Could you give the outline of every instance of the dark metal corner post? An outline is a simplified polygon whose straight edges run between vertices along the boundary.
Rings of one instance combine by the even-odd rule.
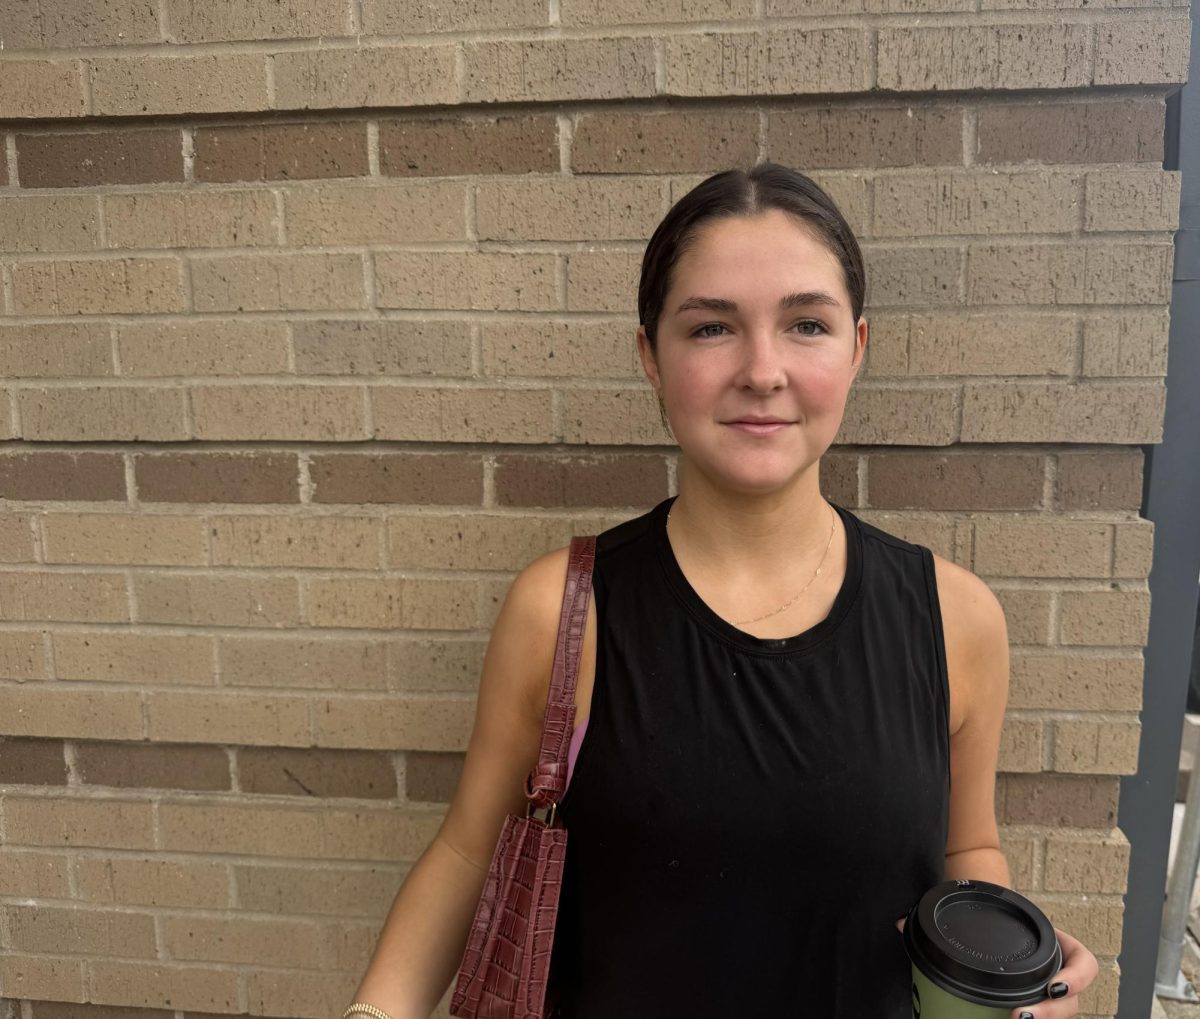
[[[1128,890],[1125,901],[1118,1019],[1146,1019],[1152,1002],[1156,956],[1165,895],[1168,851],[1197,610],[1197,591],[1200,578],[1200,11],[1193,12],[1189,84],[1169,98],[1164,167],[1183,171],[1180,227],[1176,235],[1164,438],[1161,444],[1147,445],[1142,515],[1155,523],[1154,552],[1150,576],[1151,612],[1141,718],[1143,730],[1137,774],[1121,779],[1119,824],[1131,843]]]

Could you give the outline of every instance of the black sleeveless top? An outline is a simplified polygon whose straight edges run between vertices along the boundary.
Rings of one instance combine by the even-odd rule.
[[[599,534],[593,581],[598,628],[596,676],[586,733],[559,813],[568,831],[568,850],[551,968],[551,998],[563,1019],[782,1016],[834,1019],[907,1019],[910,1015],[910,967],[894,922],[943,876],[949,801],[948,681],[932,553],[880,530],[835,504],[847,531],[847,575],[827,618],[793,638],[762,639],[741,631],[710,610],[686,580],[670,547],[664,522],[674,496],[649,512]]]

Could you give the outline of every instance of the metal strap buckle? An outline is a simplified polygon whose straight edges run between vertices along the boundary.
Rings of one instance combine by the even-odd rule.
[[[548,810],[545,818],[537,818],[544,822],[547,827],[553,826],[557,808],[557,801],[553,802],[548,808],[536,808],[533,801],[529,801],[527,807],[526,818],[536,817],[536,811],[540,809]]]

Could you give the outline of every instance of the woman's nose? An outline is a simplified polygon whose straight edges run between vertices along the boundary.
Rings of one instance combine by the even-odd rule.
[[[778,338],[772,333],[759,331],[746,334],[742,355],[741,376],[741,384],[758,392],[769,392],[783,385],[786,379]]]

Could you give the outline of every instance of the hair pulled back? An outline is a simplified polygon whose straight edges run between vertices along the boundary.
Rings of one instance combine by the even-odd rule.
[[[810,228],[840,262],[855,322],[863,312],[866,285],[864,265],[858,242],[836,203],[809,176],[774,162],[761,162],[749,170],[731,169],[708,177],[674,204],[652,234],[643,256],[638,293],[639,321],[645,328],[652,349],[656,349],[657,327],[671,282],[672,272],[680,257],[695,240],[700,226],[714,219],[735,216],[750,216],[772,209],[783,210]]]

